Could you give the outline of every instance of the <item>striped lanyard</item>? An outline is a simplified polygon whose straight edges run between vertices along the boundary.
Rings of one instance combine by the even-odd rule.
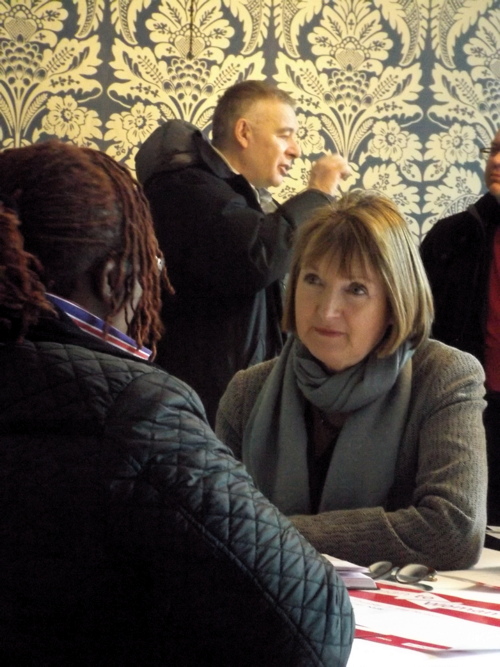
[[[66,313],[79,328],[92,335],[105,341],[118,349],[125,351],[142,360],[146,361],[150,358],[152,351],[145,347],[139,348],[134,340],[130,337],[112,326],[108,326],[106,330],[104,321],[76,304],[53,294],[47,293],[47,299]]]

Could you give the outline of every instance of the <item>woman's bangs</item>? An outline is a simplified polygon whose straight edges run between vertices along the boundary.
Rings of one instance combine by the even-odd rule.
[[[348,224],[338,224],[322,228],[311,238],[303,258],[303,265],[317,265],[321,262],[325,261],[342,275],[351,276],[360,271],[364,274],[368,274],[368,267],[373,266],[373,260],[370,248],[373,244],[370,239],[360,238],[359,230],[353,230],[353,225],[346,222]],[[366,232],[362,236],[366,236]]]

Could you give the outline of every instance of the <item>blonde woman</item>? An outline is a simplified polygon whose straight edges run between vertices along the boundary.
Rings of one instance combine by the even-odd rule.
[[[321,210],[299,230],[294,249],[283,324],[290,336],[281,356],[235,375],[220,403],[216,431],[243,461],[258,486],[319,550],[366,565],[383,558],[397,565],[418,561],[441,570],[471,567],[479,557],[484,538],[487,474],[482,413],[484,406],[483,370],[474,357],[428,338],[433,314],[432,298],[423,266],[406,223],[392,202],[375,194],[353,192]]]

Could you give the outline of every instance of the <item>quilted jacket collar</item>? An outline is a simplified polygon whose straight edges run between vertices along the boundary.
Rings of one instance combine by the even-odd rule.
[[[136,359],[133,355],[125,351],[119,350],[105,341],[87,333],[74,324],[70,317],[56,306],[58,318],[48,316],[42,317],[36,325],[30,328],[26,339],[33,342],[53,342],[65,345],[76,345],[99,352],[110,354],[117,357],[129,359]]]

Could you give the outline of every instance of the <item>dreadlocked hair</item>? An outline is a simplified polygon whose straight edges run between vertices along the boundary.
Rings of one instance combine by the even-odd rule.
[[[45,289],[39,277],[42,268],[40,262],[32,255],[24,251],[22,238],[18,230],[20,224],[16,214],[5,202],[0,201],[0,339],[22,340],[29,326],[37,321],[40,312],[53,312],[52,306],[45,298]]]
[[[153,229],[149,206],[141,188],[126,168],[102,152],[51,140],[30,146],[5,150],[0,155],[0,200],[9,201],[10,209],[0,207],[0,337],[9,340],[21,340],[29,327],[43,314],[55,312],[45,297],[46,290],[69,299],[81,275],[95,275],[111,257],[116,267],[106,326],[126,303],[131,302],[136,285],[140,284],[142,293],[126,332],[137,341],[138,346],[149,345],[154,351],[163,331],[160,316],[162,286],[173,293]]]

